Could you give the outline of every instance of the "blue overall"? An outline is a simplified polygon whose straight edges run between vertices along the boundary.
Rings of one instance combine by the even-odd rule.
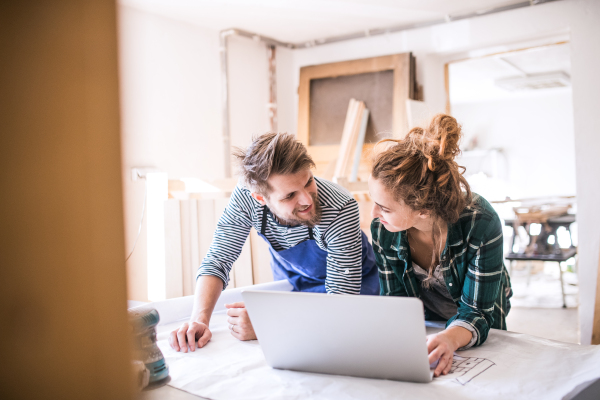
[[[325,280],[327,273],[327,252],[319,247],[314,239],[312,228],[308,228],[309,238],[286,250],[276,251],[271,245],[265,235],[269,207],[264,206],[260,236],[269,244],[269,250],[271,254],[271,265],[275,281],[286,279],[292,284],[294,291],[316,292],[325,293]],[[373,250],[365,234],[361,230],[362,238],[362,281],[360,294],[373,295],[379,295],[380,287],[377,269]]]

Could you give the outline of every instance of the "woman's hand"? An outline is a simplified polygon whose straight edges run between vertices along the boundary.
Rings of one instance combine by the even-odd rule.
[[[466,345],[471,341],[472,335],[473,334],[466,329],[458,326],[453,326],[437,334],[429,335],[427,337],[427,348],[429,355],[429,363],[432,364],[437,361],[439,361],[434,371],[434,376],[446,375],[451,370],[454,352],[458,349]]]

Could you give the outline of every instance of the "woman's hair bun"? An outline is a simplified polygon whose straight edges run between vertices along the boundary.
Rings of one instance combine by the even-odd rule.
[[[387,148],[375,153],[371,177],[380,181],[383,185],[397,200],[401,200],[413,210],[427,210],[444,221],[453,223],[457,221],[461,212],[467,204],[471,203],[472,196],[469,185],[463,175],[465,169],[457,164],[454,159],[459,153],[459,143],[461,136],[461,128],[456,119],[448,115],[439,114],[432,119],[427,127],[414,127],[403,140],[385,139],[379,143],[385,144]]]
[[[440,161],[452,161],[460,152],[459,144],[462,134],[460,126],[454,117],[444,114],[437,114],[431,121],[428,127],[424,128],[417,127],[412,129],[406,137],[415,146],[415,150],[420,151],[428,160],[428,168],[434,172]]]

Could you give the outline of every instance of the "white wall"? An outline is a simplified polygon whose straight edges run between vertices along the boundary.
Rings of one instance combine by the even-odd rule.
[[[245,147],[250,144],[252,136],[264,133],[270,130],[267,105],[269,100],[268,59],[267,47],[264,43],[237,36],[228,36],[228,60],[230,111],[230,130],[232,146]],[[293,89],[292,82],[292,51],[286,48],[276,48],[276,57],[278,131],[282,132],[286,131],[295,132],[295,121],[294,96],[288,95]]]
[[[131,182],[130,171],[132,167],[149,166],[168,173],[170,179],[192,177],[210,181],[225,178],[222,123],[221,74],[219,44],[219,32],[122,5],[119,9],[120,64],[123,132],[122,137],[123,170],[127,252],[132,248],[138,230],[144,195],[144,181]],[[268,89],[267,50],[265,44],[241,37],[229,36],[228,41],[228,61],[231,146],[247,147],[253,135],[268,131]],[[147,301],[147,249],[146,226],[145,221],[134,253],[127,264],[128,274],[129,299]],[[294,124],[293,96],[286,101],[291,82],[291,50],[277,48],[277,75],[281,82],[278,87],[280,130],[291,130]]]
[[[462,125],[466,144],[476,134],[478,141],[478,146],[483,149],[500,148],[506,159],[507,171],[499,171],[509,184],[508,191],[501,197],[522,198],[559,195],[576,195],[575,148],[572,101],[570,88],[558,90],[542,90],[527,96],[516,95],[509,99],[452,104],[452,113]]]
[[[150,166],[168,173],[170,178],[193,177],[210,180],[222,178],[224,173],[221,125],[219,37],[217,32],[151,14],[124,6],[119,6],[119,31],[122,120],[122,145],[126,250],[130,251],[138,231],[144,195],[144,181],[131,182],[130,171],[131,167]],[[146,241],[145,223],[134,253],[127,263],[129,299],[147,300]]]
[[[600,196],[600,158],[597,154],[600,143],[597,128],[600,124],[600,82],[597,71],[600,60],[600,47],[597,42],[600,37],[600,2],[595,0],[565,0],[441,25],[298,50],[294,51],[294,91],[288,94],[297,98],[295,90],[298,85],[299,68],[303,66],[411,51],[417,56],[417,79],[424,87],[424,99],[432,112],[444,111],[445,97],[443,63],[473,56],[517,49],[526,46],[548,44],[570,37],[571,44],[573,117],[574,127],[579,229],[580,319],[581,343],[588,344],[591,339],[600,243],[600,215],[597,211],[597,200]]]

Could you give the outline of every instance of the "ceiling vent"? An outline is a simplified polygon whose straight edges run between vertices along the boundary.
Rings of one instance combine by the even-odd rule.
[[[552,88],[563,87],[570,87],[570,76],[563,72],[552,72],[550,73],[533,74],[525,76],[499,79],[495,80],[495,85],[506,90],[511,91],[532,90]]]

